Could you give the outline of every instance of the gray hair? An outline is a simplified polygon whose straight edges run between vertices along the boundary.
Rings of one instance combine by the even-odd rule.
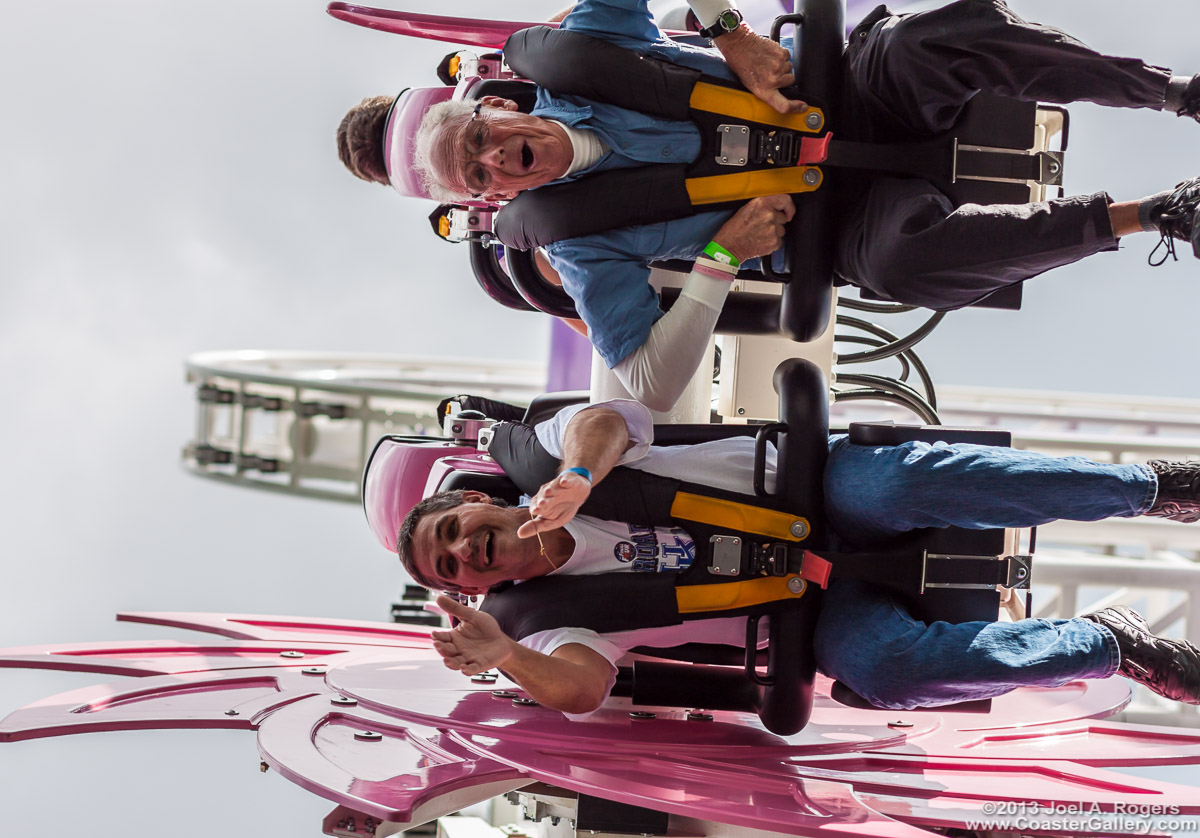
[[[456,153],[456,131],[470,119],[476,104],[469,101],[452,99],[434,105],[426,112],[416,133],[413,166],[425,188],[434,199],[444,203],[459,203],[474,200],[472,196],[449,187],[440,179],[437,171],[438,165]]]

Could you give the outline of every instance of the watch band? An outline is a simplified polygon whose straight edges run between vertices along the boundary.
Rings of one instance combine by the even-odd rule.
[[[698,34],[707,39],[711,40],[719,36],[736,30],[743,20],[743,15],[738,9],[730,8],[719,13],[714,23],[710,26],[700,30]]]

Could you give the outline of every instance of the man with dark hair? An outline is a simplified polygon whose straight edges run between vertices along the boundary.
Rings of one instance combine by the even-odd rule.
[[[1170,256],[1176,239],[1190,242],[1200,255],[1200,225],[1192,224],[1200,201],[1200,178],[1140,200],[1116,203],[1105,193],[1017,205],[957,207],[932,182],[880,174],[841,188],[834,267],[844,280],[892,300],[944,311],[970,305],[993,292],[1099,252],[1115,250],[1121,238],[1142,231],[1157,232]],[[1089,101],[1114,107],[1158,109],[1194,119],[1200,111],[1200,77],[1184,77],[1137,60],[1102,56],[1059,30],[1021,20],[1000,0],[960,0],[937,10],[894,16],[881,6],[854,29],[845,56],[844,138],[878,141],[926,135],[949,129],[968,102],[980,91],[1058,103]],[[724,226],[739,215],[721,211],[553,242],[545,250],[589,330],[590,341],[631,394],[656,409],[670,409],[701,362],[729,287],[727,268],[769,251],[745,248]],[[417,137],[416,162],[440,198],[506,200],[525,190],[622,168],[665,162],[689,163],[700,154],[701,138],[695,126],[539,88],[537,106],[526,115],[507,99],[484,97],[479,104],[449,101],[430,110]],[[563,21],[564,28],[721,78],[738,80],[780,109],[777,87],[791,82],[778,63],[778,47],[756,36],[743,24],[712,36],[721,55],[664,40],[641,0],[581,1]],[[646,281],[651,259],[697,259],[678,302],[664,315]],[[728,7],[726,0],[691,3],[702,23],[710,26],[712,5]],[[777,205],[750,224],[779,225],[783,209]]]
[[[407,514],[394,541],[376,528],[415,580],[428,587],[479,596],[504,581],[617,572],[651,573],[688,567],[695,553],[691,535],[680,528],[635,526],[576,514],[591,492],[617,464],[730,492],[751,493],[754,439],[742,437],[697,445],[651,448],[653,428],[648,410],[633,401],[614,401],[600,405],[569,408],[536,428],[537,441],[562,464],[558,476],[542,487],[529,508],[503,507],[481,492],[468,491],[430,497]],[[937,705],[998,695],[1022,685],[1057,686],[1077,678],[1103,678],[1119,672],[1170,698],[1200,704],[1200,650],[1187,642],[1155,638],[1140,615],[1119,605],[1078,619],[928,625],[912,618],[894,596],[872,585],[835,577],[826,591],[813,639],[820,668],[878,706],[896,708]],[[878,447],[853,445],[843,436],[834,436],[824,477],[827,522],[837,537],[848,544],[869,544],[919,528],[957,526],[972,529],[1033,526],[1057,519],[1084,520],[1151,515],[1191,522],[1200,521],[1200,463],[1100,464],[1079,457],[1059,458],[1001,447],[917,442]],[[444,597],[438,603],[461,622],[455,629],[432,635],[448,667],[470,674],[501,666],[540,703],[571,713],[590,712],[604,701],[613,683],[615,661],[634,646],[669,647],[691,642],[745,646],[745,617],[690,620],[681,625],[603,633],[566,625],[515,640],[505,636],[493,618]],[[774,491],[774,450],[767,461],[767,490]]]

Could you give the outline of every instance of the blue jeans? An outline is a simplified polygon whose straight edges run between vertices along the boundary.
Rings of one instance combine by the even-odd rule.
[[[1153,471],[1142,465],[1104,465],[1079,457],[1058,458],[1012,449],[962,444],[912,442],[893,447],[856,446],[840,435],[831,439],[825,480],[826,510],[832,527],[844,540],[862,544],[918,528],[956,526],[972,529],[1036,525],[1058,519],[1091,520],[1140,515],[1152,505],[1158,488]],[[1116,642],[1110,631],[1088,620],[1024,620],[1013,623],[926,623],[913,619],[889,591],[858,581],[845,579],[830,582],[814,637],[819,668],[878,706],[899,709],[994,697],[1020,686],[1057,687],[1077,678],[1109,678],[1121,663]]]

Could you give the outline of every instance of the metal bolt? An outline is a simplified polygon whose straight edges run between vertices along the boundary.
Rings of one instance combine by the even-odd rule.
[[[814,111],[815,112],[810,112],[806,118],[806,123],[810,128],[815,129],[821,125],[822,119],[821,115]]]
[[[690,721],[713,721],[713,715],[709,713],[698,711],[691,711],[687,713],[686,719]]]
[[[1051,174],[1057,174],[1060,170],[1060,164],[1055,160],[1051,161],[1048,167]]]
[[[344,707],[350,707],[357,706],[358,702],[356,699],[345,696],[337,696],[330,700],[332,705]]]
[[[745,134],[746,132],[747,134],[748,129],[747,127],[743,126],[741,129],[741,133]]]
[[[789,592],[796,594],[802,594],[806,589],[806,583],[804,579],[798,577],[794,577],[788,580],[787,585]]]
[[[813,186],[817,185],[820,181],[820,173],[815,169],[808,169],[804,174],[803,178],[805,183],[808,185]]]
[[[514,699],[519,697],[517,693],[506,690],[494,690],[491,694],[495,697],[505,699]]]
[[[745,164],[745,158],[739,158],[738,162],[740,166]]]
[[[381,741],[383,737],[380,733],[372,731],[367,731],[357,731],[353,734],[355,739],[363,741]]]
[[[484,672],[472,676],[470,680],[474,683],[489,684],[496,682],[498,676],[492,673]]]
[[[225,715],[230,716],[235,716],[239,715],[239,711],[234,709],[230,709],[225,711]]]
[[[628,715],[630,719],[639,720],[647,720],[656,718],[657,713],[650,711],[631,711]]]
[[[728,159],[726,156],[722,156],[721,161],[722,163],[726,163]]]
[[[525,697],[517,697],[511,700],[514,706],[537,706],[538,703],[533,699]]]
[[[799,539],[805,538],[809,533],[809,527],[806,521],[800,520],[795,520],[790,526],[789,530],[792,536]]]
[[[295,651],[284,651],[280,653],[280,657],[287,658],[301,658],[305,656],[305,652]]]
[[[901,720],[897,720],[888,723],[888,727],[893,729],[898,728],[909,728],[913,727],[913,723]]]
[[[306,667],[301,670],[302,674],[311,675],[323,675],[326,670],[322,667]]]
[[[739,407],[736,412],[740,415],[744,415],[746,411],[745,412],[745,408],[741,407]]]

